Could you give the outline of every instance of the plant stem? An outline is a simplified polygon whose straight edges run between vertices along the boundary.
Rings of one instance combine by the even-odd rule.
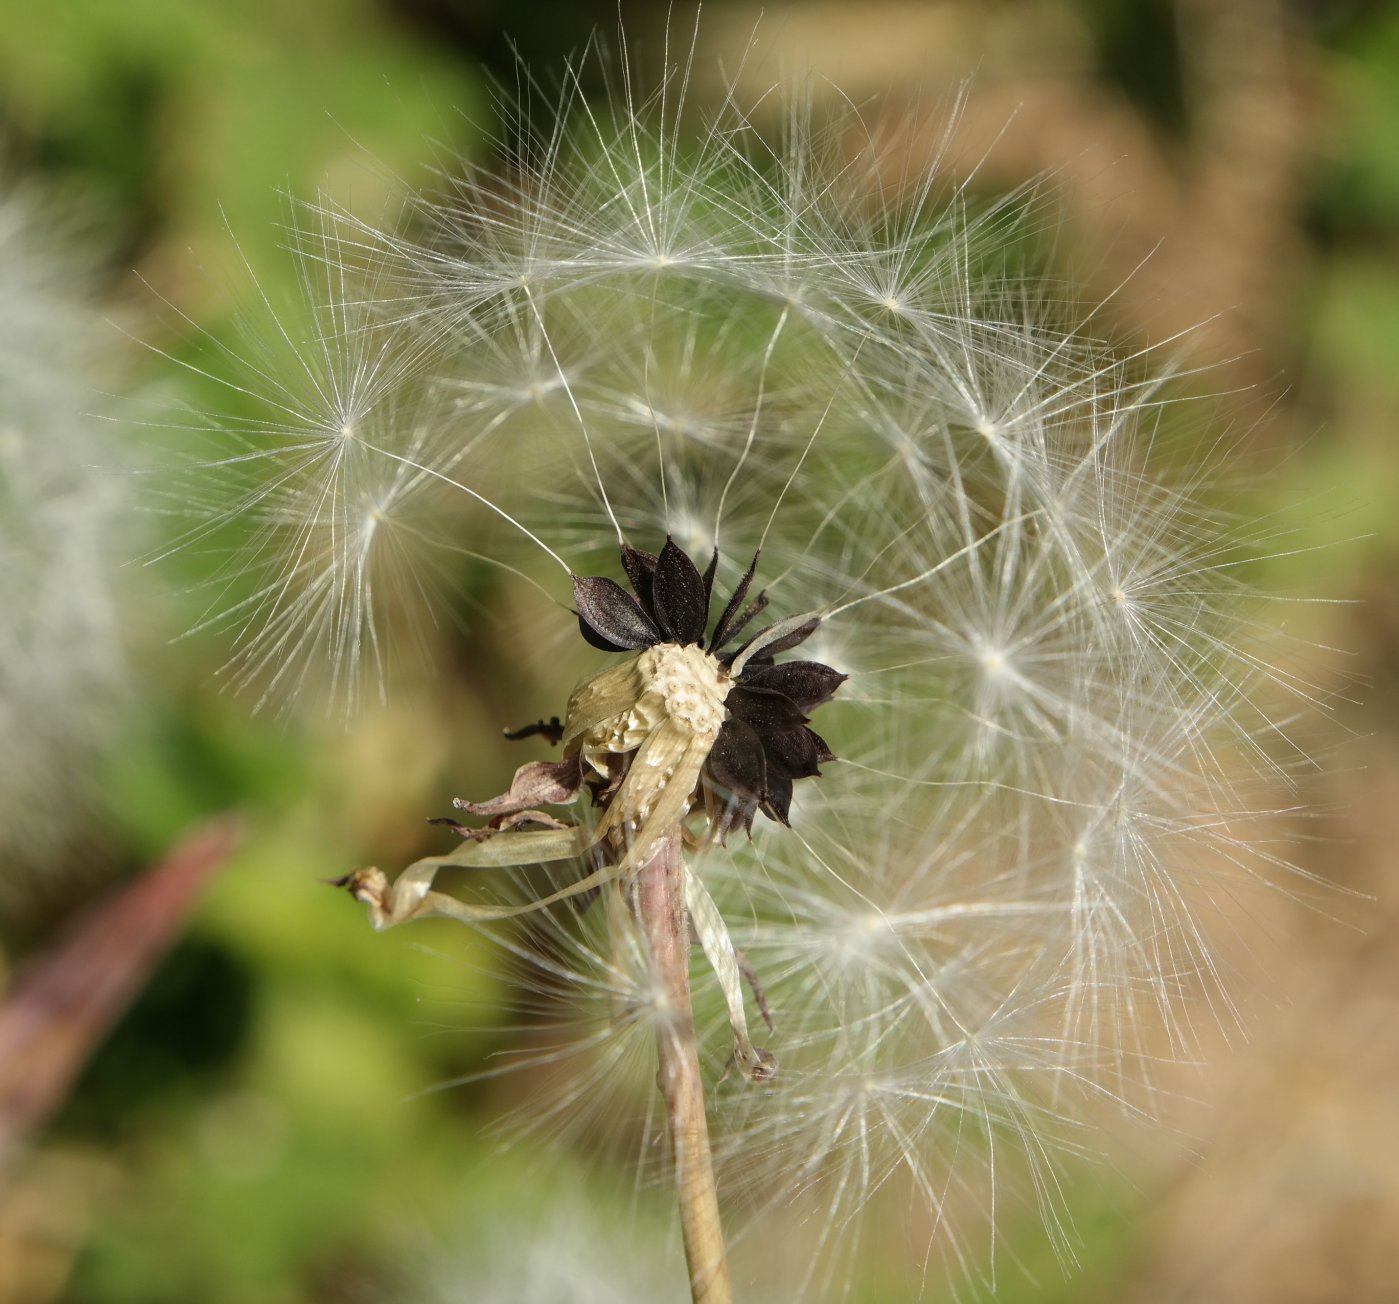
[[[659,1083],[666,1105],[678,1193],[683,1240],[693,1299],[698,1304],[731,1304],[732,1296],[709,1141],[689,982],[690,935],[684,902],[684,868],[679,831],[661,842],[637,875],[636,910],[646,939],[652,970],[664,993],[667,1014],[658,1030]]]

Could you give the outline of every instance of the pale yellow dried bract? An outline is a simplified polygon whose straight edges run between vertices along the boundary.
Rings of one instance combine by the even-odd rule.
[[[636,711],[644,690],[644,679],[639,656],[602,671],[579,684],[571,694],[566,711],[562,739],[565,755],[577,754],[582,749],[585,738],[597,736],[604,727],[615,733],[615,722]],[[591,743],[588,750],[598,750],[598,743]]]
[[[569,699],[562,742],[566,755],[580,754],[602,772],[606,767],[595,763],[594,754],[604,752],[620,753],[635,750],[655,727],[668,720],[678,725],[708,752],[726,716],[724,705],[732,680],[721,663],[695,645],[662,644],[648,649],[619,666],[607,669],[578,685]]]
[[[771,1081],[776,1075],[776,1063],[772,1056],[752,1044],[745,1012],[741,966],[727,926],[706,888],[690,868],[686,865],[684,882],[686,907],[703,950],[718,980],[727,1008],[734,1038],[733,1064],[750,1080],[758,1082]]]
[[[595,839],[619,830],[633,862],[643,861],[650,848],[674,829],[687,812],[705,762],[726,716],[724,704],[731,682],[723,666],[696,645],[663,644],[647,649],[625,664],[604,671],[581,684],[570,697],[563,739],[565,755],[579,755],[584,763],[600,774],[607,774],[607,755],[634,753],[633,762],[595,832]]]

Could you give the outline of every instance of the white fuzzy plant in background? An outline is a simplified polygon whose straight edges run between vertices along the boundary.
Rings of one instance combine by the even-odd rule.
[[[73,838],[95,749],[111,735],[125,681],[116,584],[121,561],[132,554],[125,478],[113,474],[112,430],[95,415],[112,380],[115,333],[103,330],[83,280],[84,259],[66,235],[56,204],[0,185],[0,526],[0,812],[0,909],[16,905],[57,851]]]
[[[1152,1061],[1196,1054],[1193,1019],[1229,1006],[1210,947],[1211,903],[1292,874],[1256,821],[1293,804],[1290,775],[1308,759],[1289,735],[1312,706],[1237,569],[1268,546],[1211,500],[1222,450],[1164,395],[1152,354],[1120,358],[1017,274],[1015,248],[1042,221],[1025,195],[977,209],[942,163],[891,158],[854,112],[823,129],[800,101],[760,106],[776,139],[732,102],[694,131],[680,65],[643,97],[625,67],[611,102],[595,105],[571,87],[544,118],[509,105],[499,167],[464,169],[387,231],[324,207],[301,225],[299,255],[318,330],[271,329],[229,383],[264,403],[264,415],[219,424],[209,469],[223,515],[250,526],[253,583],[232,610],[244,671],[270,694],[329,680],[351,700],[380,679],[416,619],[432,619],[464,554],[522,594],[544,594],[529,633],[580,680],[624,663],[577,638],[577,577],[623,579],[618,544],[658,554],[668,538],[702,569],[717,549],[714,615],[755,554],[771,620],[820,620],[797,654],[849,676],[814,723],[836,759],[794,785],[789,827],[764,815],[720,845],[701,795],[667,830],[642,830],[561,803],[422,865],[396,899],[381,878],[370,893],[380,924],[432,910],[465,918],[510,952],[555,1041],[530,1034],[542,1127],[609,1126],[631,1107],[652,1133],[667,1129],[655,1092],[656,1046],[677,1016],[639,906],[639,869],[668,833],[692,894],[694,1004],[713,1158],[729,1227],[761,1244],[764,1206],[798,1201],[813,1248],[788,1284],[792,1299],[823,1290],[862,1234],[861,1211],[879,1188],[898,1189],[910,1233],[959,1271],[982,1271],[967,1229],[1022,1202],[1038,1207],[1066,1259],[1073,1253],[1057,1176],[1058,1155],[1090,1153],[1103,1109],[1148,1110]],[[740,1034],[758,1039],[775,1072],[745,1072]],[[561,701],[516,703],[520,721],[565,711]],[[436,893],[442,863],[477,867]],[[586,878],[601,898],[562,901]],[[520,761],[560,758],[536,740]],[[535,870],[522,848],[551,847]]]

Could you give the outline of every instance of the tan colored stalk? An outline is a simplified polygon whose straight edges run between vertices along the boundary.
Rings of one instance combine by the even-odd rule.
[[[658,1083],[666,1104],[685,1253],[694,1304],[731,1304],[732,1295],[711,1156],[689,981],[690,936],[685,907],[684,870],[679,830],[666,837],[641,869],[636,882],[636,909],[647,943],[652,969],[664,993],[667,1017],[661,1020],[658,1035]]]

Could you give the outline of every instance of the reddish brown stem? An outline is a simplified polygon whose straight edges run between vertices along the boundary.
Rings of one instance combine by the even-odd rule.
[[[665,1009],[658,1028],[659,1086],[666,1104],[685,1252],[693,1299],[698,1304],[731,1304],[732,1295],[710,1149],[689,982],[690,940],[684,901],[684,871],[679,831],[662,841],[638,873],[635,905],[648,947],[652,970],[664,995]]]

